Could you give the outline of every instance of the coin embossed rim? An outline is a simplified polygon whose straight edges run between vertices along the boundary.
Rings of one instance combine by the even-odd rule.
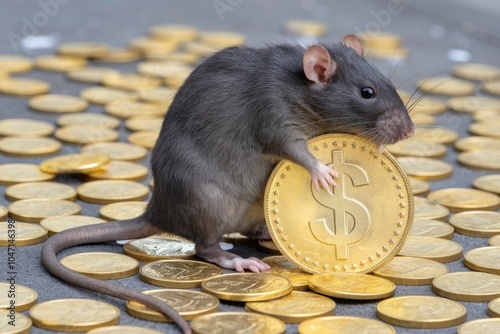
[[[468,251],[464,256],[464,262],[465,266],[473,270],[478,271],[500,275],[500,266],[498,266],[497,258],[500,253],[500,246],[488,246],[486,247],[475,248]],[[488,265],[479,259],[479,260],[474,256],[478,256],[483,259],[490,260],[490,263],[496,263],[497,266]],[[492,254],[488,252],[494,253]]]
[[[500,297],[500,287],[496,291],[480,292],[474,293],[472,288],[467,289],[467,291],[457,291],[448,288],[447,284],[451,281],[463,283],[466,282],[477,282],[480,275],[486,278],[496,279],[498,284],[496,285],[500,285],[500,279],[498,275],[481,272],[453,272],[436,277],[432,283],[432,291],[438,295],[453,300],[469,302],[489,302],[494,299]]]

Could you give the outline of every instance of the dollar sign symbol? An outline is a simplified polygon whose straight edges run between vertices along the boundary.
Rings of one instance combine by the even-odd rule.
[[[354,187],[369,185],[369,179],[367,173],[360,166],[350,163],[344,161],[343,151],[339,150],[332,150],[332,160],[334,168],[340,173],[337,182],[338,186],[334,188],[334,192],[333,196],[325,191],[319,192],[314,187],[311,181],[311,187],[312,193],[317,202],[323,206],[333,211],[333,219],[322,218],[311,220],[309,224],[313,236],[318,240],[326,244],[336,246],[336,259],[343,260],[348,259],[348,246],[357,242],[363,239],[369,231],[371,226],[371,216],[364,204],[346,194],[347,180],[351,180]],[[353,221],[352,228],[349,228],[349,220]]]

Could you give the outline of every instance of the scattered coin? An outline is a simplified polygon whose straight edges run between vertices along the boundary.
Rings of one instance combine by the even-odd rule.
[[[44,329],[55,331],[62,331],[85,332],[94,328],[118,324],[120,312],[115,306],[100,301],[85,299],[60,299],[42,302],[32,307],[29,314],[35,326]]]
[[[48,71],[66,71],[73,70],[85,67],[87,64],[87,60],[81,57],[65,56],[48,55],[46,56],[40,56],[35,59],[35,64],[38,69]]]
[[[453,75],[467,80],[480,81],[494,81],[500,78],[500,68],[496,66],[487,64],[477,63],[467,63],[465,64],[456,65],[453,69],[452,72]]]
[[[138,145],[144,147],[148,149],[152,149],[154,147],[159,136],[159,131],[137,131],[139,132],[135,132],[128,136],[127,140],[132,144]]]
[[[115,101],[132,101],[137,99],[137,93],[106,87],[97,87],[91,87],[84,89],[80,92],[80,96],[84,99],[91,103],[103,105]]]
[[[158,61],[173,62],[180,63],[188,65],[193,65],[197,63],[200,58],[195,55],[182,52],[174,52],[172,53],[168,52],[163,53],[150,53],[145,55],[146,59],[154,61]]]
[[[446,103],[445,103],[440,100],[426,95],[422,96],[415,97],[411,100],[409,94],[408,97],[403,99],[407,108],[409,112],[411,117],[418,115],[433,115],[440,114],[446,111],[447,107]]]
[[[82,153],[100,153],[107,154],[112,160],[135,161],[143,160],[147,154],[147,150],[143,147],[131,144],[120,142],[101,142],[103,143],[88,144],[81,148]]]
[[[278,255],[280,256],[273,256],[262,259],[263,262],[267,263],[271,267],[268,272],[287,278],[292,284],[293,290],[298,291],[308,290],[308,284],[311,274],[310,274],[299,269],[284,256]]]
[[[8,233],[11,229],[8,222],[0,222],[0,246],[26,246],[33,245],[41,243],[47,239],[47,230],[39,225],[30,223],[16,222],[14,225],[15,236],[14,239],[14,244],[10,243],[9,233]],[[14,217],[14,216],[11,212],[11,216]]]
[[[220,49],[218,48],[196,42],[186,42],[184,45],[187,53],[196,57],[201,58],[207,57],[219,51]]]
[[[6,155],[19,156],[38,156],[52,154],[56,153],[60,150],[62,146],[60,142],[56,140],[51,138],[41,137],[5,137],[0,139],[0,152]]]
[[[14,118],[10,119],[6,119],[0,120],[0,136],[27,137],[39,137],[50,136],[54,131],[54,126],[47,122],[36,120],[20,118]]]
[[[463,80],[447,76],[435,76],[428,79],[422,80],[417,83],[417,88],[421,91],[425,93],[437,94],[438,95],[456,96],[473,95],[476,89],[475,84],[468,81]]]
[[[487,136],[496,138],[500,138],[500,125],[496,124],[490,124],[487,122],[479,122],[477,123],[473,123],[468,127],[469,132],[475,135],[482,136]]]
[[[119,137],[119,133],[115,130],[102,127],[98,127],[91,125],[73,125],[61,127],[55,131],[55,137],[60,140],[72,144],[90,144],[94,143],[103,142],[116,141]]]
[[[409,177],[410,185],[411,183],[412,192],[414,196],[422,196],[426,194],[430,191],[430,185],[428,182],[421,180],[415,178]]]
[[[136,326],[106,326],[102,327],[88,331],[87,334],[163,334],[164,332],[148,328]]]
[[[475,210],[489,210],[493,211],[500,208],[500,196],[480,190],[465,188],[448,188],[432,192],[426,197],[430,200],[435,200],[453,212],[457,212]]]
[[[433,279],[438,276],[449,272],[449,268],[444,264],[436,261],[423,258],[418,258],[402,256],[397,256],[384,266],[372,272],[377,276],[379,276],[389,280],[398,285],[410,285],[410,286],[431,284]]]
[[[10,55],[2,54],[0,57],[0,71],[10,73],[14,73],[27,72],[32,70],[33,66],[33,62],[30,58],[22,56],[14,55]]]
[[[29,310],[32,306],[36,304],[38,297],[36,291],[30,288],[19,284],[15,284],[15,311],[18,312]],[[8,309],[11,305],[11,300],[8,296],[11,289],[11,284],[2,282],[0,284],[0,309]],[[16,326],[17,324],[17,318],[16,320]]]
[[[139,269],[139,263],[137,260],[126,255],[106,252],[89,252],[85,253],[79,253],[67,256],[61,259],[60,262],[66,267],[81,274],[98,279],[107,280],[119,279],[135,275]]]
[[[500,233],[500,212],[484,211],[468,211],[455,214],[450,219],[450,224],[454,227],[457,232],[465,235],[485,237],[491,237]]]
[[[123,247],[124,253],[140,261],[149,262],[170,259],[188,259],[196,255],[195,244],[188,240],[172,235],[171,237],[165,238],[150,237],[127,242]]]
[[[469,268],[476,271],[486,272],[496,274],[500,274],[500,265],[497,260],[499,256],[500,252],[500,247],[494,247],[491,246],[487,247],[482,247],[469,250],[464,256],[464,264]]]
[[[267,301],[255,302],[247,302],[245,305],[245,309],[250,312],[254,312],[269,315],[279,319],[287,323],[299,323],[306,320],[324,316],[331,316],[335,314],[336,304],[334,301],[329,298],[310,292],[297,291],[293,291],[288,295]]]
[[[18,78],[0,79],[0,93],[11,95],[26,96],[45,94],[50,91],[50,85],[46,82],[38,80],[32,79]]]
[[[488,314],[492,317],[500,317],[500,298],[496,298],[489,303],[488,308]]]
[[[72,200],[76,199],[76,192],[74,188],[65,184],[54,182],[28,182],[26,183],[21,183],[9,186],[5,190],[5,197],[10,201],[15,201],[24,199],[39,198],[47,198],[67,200]]]
[[[362,34],[360,37],[365,47],[372,48],[394,49],[400,47],[401,43],[401,36],[396,34],[385,32],[380,32],[376,33],[372,33]]]
[[[493,175],[487,175],[479,177],[475,179],[474,179],[472,183],[474,187],[481,190],[486,191],[500,195],[500,174],[495,174]]]
[[[27,334],[31,333],[32,329],[32,322],[30,318],[24,314],[15,312],[13,313],[9,310],[0,310],[0,332],[4,334]],[[11,316],[15,317],[15,326],[12,326],[10,315]]]
[[[155,117],[162,116],[168,111],[162,104],[154,103],[137,102],[124,100],[117,100],[106,104],[105,108],[105,112],[110,115],[122,118],[141,117]]]
[[[460,96],[448,99],[448,107],[455,111],[469,113],[474,113],[482,109],[491,109],[500,110],[500,100],[484,96]]]
[[[93,42],[68,42],[60,44],[57,48],[57,53],[61,55],[88,58],[102,57],[107,55],[108,51],[108,47],[105,43]]]
[[[445,127],[437,126],[415,126],[415,133],[411,136],[411,141],[419,141],[430,142],[436,144],[450,144],[456,141],[458,137],[458,133],[455,131]]]
[[[500,235],[496,235],[492,237],[488,240],[488,244],[491,246],[500,246]]]
[[[3,219],[7,218],[8,212],[7,208],[4,208],[6,207],[0,205],[0,220],[5,220]]]
[[[444,263],[454,261],[460,259],[462,256],[462,247],[459,243],[445,239],[432,237],[410,236],[398,255],[429,259]]]
[[[178,47],[179,43],[176,41],[170,40],[166,41],[164,40],[152,39],[145,37],[139,37],[129,40],[129,47],[133,50],[135,50],[145,54],[149,53],[164,52],[171,52],[175,51]]]
[[[186,320],[191,320],[200,316],[213,313],[218,311],[220,302],[217,298],[205,293],[197,291],[174,289],[160,289],[156,290],[143,291],[144,294],[153,296],[165,302],[181,315]],[[126,301],[127,312],[134,316],[145,320],[165,322],[171,322],[173,321],[161,313],[136,301]]]
[[[135,218],[142,215],[147,206],[148,202],[134,201],[129,201],[125,202],[121,202],[113,203],[102,206],[99,210],[99,214],[103,219],[110,220],[122,220]]]
[[[387,150],[392,154],[398,156],[409,156],[420,157],[439,158],[445,155],[447,150],[446,146],[432,142],[428,141],[406,140],[387,146]]]
[[[104,165],[110,162],[109,156],[103,153],[89,153],[85,152],[85,153],[62,155],[43,161],[40,165],[40,170],[47,173],[59,174],[68,173],[83,173],[98,170]]]
[[[94,58],[94,61],[105,63],[126,63],[133,62],[139,60],[141,57],[141,53],[135,50],[115,48],[108,48],[108,52],[105,56]]]
[[[134,117],[126,120],[125,125],[128,130],[133,131],[146,131],[144,130],[153,131],[159,131],[162,125],[164,117]]]
[[[175,62],[169,62],[157,61],[155,62],[151,61],[146,62],[138,63],[137,70],[138,72],[144,75],[149,76],[165,79],[173,78],[186,77],[192,72],[192,68],[184,64]]]
[[[277,255],[281,255],[281,251],[279,249],[273,241],[274,240],[268,240],[262,239],[258,241],[258,245],[259,249],[267,253]]]
[[[73,228],[95,224],[98,224],[106,222],[106,220],[94,217],[89,216],[73,215],[67,216],[56,216],[45,218],[40,221],[40,225],[47,229],[49,237],[55,234],[71,228]]]
[[[450,211],[445,207],[439,204],[438,204],[437,200],[430,200],[426,198],[422,197],[414,196],[414,202],[415,206],[414,217],[416,219],[431,219],[443,221],[447,221],[448,216]]]
[[[149,188],[146,186],[136,182],[123,180],[101,180],[97,181],[93,181],[84,183],[77,187],[78,196],[81,200],[92,203],[105,204],[124,201],[138,201],[146,198],[149,193]]]
[[[399,326],[412,328],[427,329],[443,328],[457,325],[466,321],[467,311],[465,307],[461,304],[444,298],[428,296],[403,296],[401,297],[391,298],[380,302],[377,306],[377,316],[384,321]]]
[[[497,82],[483,82],[482,86],[482,90],[485,92],[489,94],[496,95],[500,95],[500,82],[496,81]]]
[[[14,202],[8,208],[11,217],[17,220],[28,222],[39,222],[44,218],[55,216],[63,216],[79,214],[81,210],[80,205],[70,201],[65,200],[45,199],[47,198],[39,199],[27,199]]]
[[[139,91],[139,99],[146,102],[151,103],[158,103],[163,104],[164,107],[167,108],[169,107],[174,97],[176,90],[170,88],[164,87],[154,89]]]
[[[326,34],[328,28],[326,24],[317,21],[305,20],[290,20],[285,23],[285,29],[289,32],[299,35],[315,36],[316,37],[322,36]]]
[[[47,95],[42,95],[31,98],[28,103],[29,107],[35,110],[39,111],[55,113],[70,113],[83,111],[88,108],[88,103],[84,100],[78,97],[69,95],[55,94],[45,94]]]
[[[214,333],[214,329],[216,329],[218,334],[233,334],[238,332],[245,333],[252,333],[281,334],[286,332],[286,324],[280,320],[273,317],[257,313],[243,312],[222,312],[205,315],[196,318],[190,323],[194,334],[207,334]]]
[[[298,332],[301,334],[314,334],[318,333],[327,334],[349,334],[362,333],[368,329],[374,334],[396,334],[395,328],[388,324],[377,320],[350,316],[331,316],[329,317],[321,317],[308,320],[301,323],[298,328]]]
[[[34,164],[16,163],[10,164],[4,164],[0,165],[0,185],[6,186],[11,185],[18,183],[29,182],[46,181],[54,179],[56,175],[52,174],[46,173],[40,170],[38,165]]]
[[[407,58],[409,55],[409,51],[405,48],[400,48],[365,48],[364,50],[364,54],[368,57],[396,60],[396,59]]]
[[[245,36],[241,34],[233,32],[227,31],[210,31],[201,33],[199,37],[199,41],[203,44],[220,49],[232,46],[237,46],[245,44]]]
[[[494,334],[500,332],[500,319],[476,319],[478,320],[469,321],[463,324],[457,328],[457,334],[475,334],[479,333],[484,334]]]
[[[432,286],[432,291],[437,294],[446,298],[460,301],[481,302],[488,302],[496,298],[500,297],[500,278],[498,275],[494,274],[479,272],[453,272],[436,277],[433,281]]]
[[[481,136],[473,136],[471,137],[466,137],[459,140],[455,143],[455,149],[462,151],[470,151],[487,149],[491,149],[500,150],[500,138],[487,137]]]
[[[85,179],[94,180],[127,180],[136,181],[145,179],[148,175],[148,168],[134,162],[122,161],[116,160],[118,161],[113,161],[103,166],[98,170],[86,173],[81,176]]]
[[[120,126],[120,119],[110,116],[101,114],[87,113],[80,113],[78,114],[68,114],[62,115],[57,118],[57,124],[62,127],[65,126],[76,126],[74,125],[92,126],[98,128],[105,128],[114,129]]]
[[[189,25],[171,24],[163,24],[161,25],[155,25],[150,28],[150,32],[153,38],[163,40],[171,41],[184,42],[191,41],[196,39],[198,35],[198,29],[194,26]]]
[[[412,177],[424,180],[438,180],[447,178],[451,176],[453,172],[453,166],[446,162],[434,159],[421,157],[398,157],[397,160],[407,174]]]
[[[472,119],[475,121],[489,121],[491,120],[496,121],[500,120],[500,108],[498,109],[483,109],[475,111],[473,115],[472,114]]]
[[[432,115],[427,114],[423,113],[415,113],[414,115],[410,115],[412,120],[415,125],[436,125],[437,121],[435,117]]]
[[[203,262],[190,260],[161,260],[144,265],[140,269],[140,274],[141,280],[154,285],[170,288],[182,288],[186,289],[197,288],[201,286],[202,282],[213,277],[221,275],[222,269],[215,265]],[[254,283],[258,285],[256,280]]]
[[[424,236],[441,238],[448,239],[452,239],[454,234],[454,228],[449,224],[436,220],[424,219],[420,219],[416,218],[413,222],[412,229],[410,233],[411,236]]]
[[[102,83],[106,86],[114,88],[127,90],[134,91],[138,91],[152,89],[157,88],[161,85],[161,81],[158,79],[134,73],[113,73],[105,75],[102,79]]]
[[[120,72],[115,69],[111,68],[99,67],[83,67],[85,68],[69,71],[66,75],[66,77],[71,80],[82,82],[91,83],[101,83],[103,77],[109,74],[116,74]]]

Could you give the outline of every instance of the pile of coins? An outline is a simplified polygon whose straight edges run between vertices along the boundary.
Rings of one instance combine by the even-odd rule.
[[[194,332],[205,333],[214,328],[231,333],[249,328],[261,333],[283,333],[291,323],[301,333],[319,333],[336,328],[338,333],[370,329],[382,333],[396,333],[396,326],[414,328],[441,328],[459,325],[466,321],[468,311],[460,302],[489,302],[490,319],[473,320],[460,326],[459,331],[471,331],[476,326],[500,326],[500,267],[495,260],[500,253],[500,101],[500,68],[485,64],[464,64],[453,69],[452,76],[435,77],[418,83],[418,89],[427,94],[449,96],[449,101],[425,95],[415,98],[403,91],[399,92],[417,126],[415,134],[411,139],[389,146],[384,153],[371,153],[384,167],[389,162],[402,167],[412,185],[402,192],[407,198],[399,203],[409,211],[397,211],[405,225],[392,227],[390,241],[377,237],[373,240],[374,254],[388,252],[375,268],[365,269],[372,260],[359,258],[349,266],[333,268],[315,258],[307,260],[308,265],[301,266],[296,259],[304,257],[283,251],[291,244],[264,240],[252,245],[272,255],[262,259],[272,267],[269,273],[229,273],[211,264],[195,260],[194,243],[176,236],[164,234],[124,243],[123,254],[100,252],[74,254],[60,259],[63,264],[74,271],[99,279],[113,280],[138,274],[143,282],[159,288],[143,292],[165,301],[190,322]],[[0,94],[26,97],[30,112],[57,118],[52,122],[22,118],[0,119],[0,156],[15,158],[16,162],[0,164],[0,185],[5,186],[4,196],[11,203],[6,207],[0,206],[0,219],[16,218],[16,246],[35,245],[68,228],[137,217],[144,211],[153,180],[149,179],[145,159],[156,141],[163,118],[176,92],[199,60],[227,46],[245,44],[245,36],[232,32],[201,32],[194,26],[165,24],[151,27],[149,36],[132,39],[126,49],[117,49],[103,43],[87,42],[62,43],[55,54],[31,59],[22,56],[0,55]],[[17,285],[16,310],[30,315],[16,314],[19,331],[29,331],[32,325],[53,331],[88,331],[92,333],[162,333],[156,330],[129,326],[117,326],[120,312],[115,306],[95,300],[81,299],[48,300],[37,304],[37,293],[28,287]],[[386,33],[363,36],[367,56],[394,59],[408,56],[398,35]],[[32,69],[64,73],[67,80],[89,85],[76,96],[52,92],[48,82],[21,77]],[[450,152],[452,143],[459,152],[457,160],[463,167],[487,172],[468,183],[457,179],[462,188],[436,189],[433,182],[453,177],[453,165],[443,160]],[[459,138],[454,130],[437,124],[436,116],[449,110],[470,115],[473,122],[468,129],[473,137]],[[293,20],[285,23],[285,30],[295,35],[319,37],[327,33],[328,27],[321,22]],[[333,316],[337,312],[345,314],[346,301],[374,301],[378,320],[349,316]],[[165,316],[137,302],[129,301],[126,306],[129,315],[149,321],[169,322]],[[470,237],[489,237],[489,246],[471,249],[465,253],[455,233]],[[430,285],[436,296],[394,295],[400,286],[423,286]],[[80,215],[82,208],[76,200],[99,206],[99,217]],[[238,245],[253,242],[236,232],[225,237],[225,241]],[[471,271],[451,272],[446,263],[461,260]],[[0,283],[2,294],[0,308],[8,308],[8,284]],[[0,245],[8,246],[7,223],[0,223]],[[136,73],[118,71],[121,64],[136,63]],[[0,333],[6,328],[7,311],[1,310]],[[224,301],[238,312],[217,312]],[[124,127],[130,132],[125,141],[121,141],[119,127]],[[323,265],[328,271],[309,269]],[[270,190],[269,201],[278,194]]]

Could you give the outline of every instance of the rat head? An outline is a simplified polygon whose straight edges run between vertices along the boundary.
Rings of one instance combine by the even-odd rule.
[[[335,45],[328,49],[320,45],[313,45],[305,51],[303,59],[304,73],[309,82],[308,86],[309,92],[308,102],[312,108],[324,122],[322,128],[329,132],[343,132],[357,134],[367,138],[383,149],[384,146],[407,138],[413,134],[414,126],[402,101],[389,79],[363,58],[363,47],[360,40],[355,35],[346,35],[341,43]]]

